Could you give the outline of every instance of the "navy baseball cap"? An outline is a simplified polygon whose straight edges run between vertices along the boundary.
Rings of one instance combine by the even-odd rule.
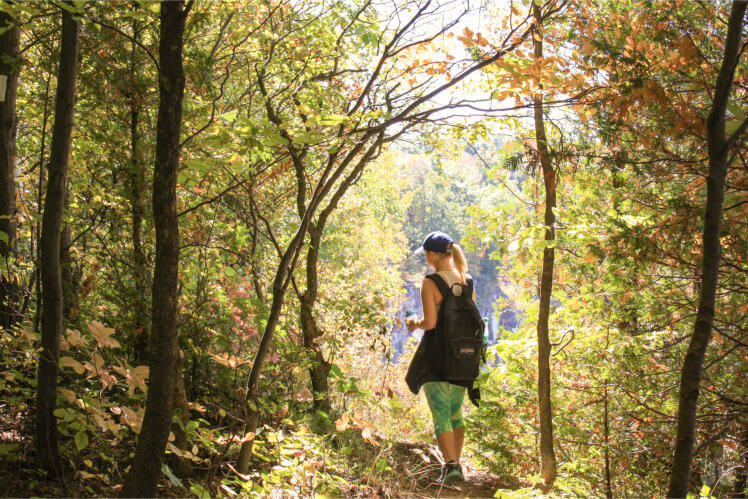
[[[429,234],[424,240],[421,246],[416,251],[418,252],[429,251],[437,253],[447,253],[449,249],[449,245],[454,243],[451,237],[445,233],[438,231],[436,231]]]

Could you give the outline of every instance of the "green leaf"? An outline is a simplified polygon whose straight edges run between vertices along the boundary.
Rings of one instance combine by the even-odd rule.
[[[80,451],[87,447],[89,442],[87,434],[85,430],[80,430],[75,434],[74,439],[77,449]]]
[[[165,474],[172,484],[180,487],[184,488],[184,486],[177,476],[173,474],[173,473],[170,469],[166,463],[162,463],[161,471]]]
[[[732,134],[736,132],[742,122],[743,121],[735,120],[729,120],[728,122],[727,120],[725,127],[727,135],[728,134]]]
[[[732,100],[727,104],[727,108],[738,121],[743,121],[746,116],[745,111],[740,104],[736,100]]]
[[[194,494],[200,499],[210,499],[211,497],[210,493],[201,485],[196,483],[192,483],[190,487],[190,491]]]
[[[331,373],[335,376],[339,378],[344,378],[343,374],[341,370],[336,364],[332,364],[330,368]]]
[[[64,2],[60,2],[57,6],[62,8],[72,14],[83,14],[82,6],[84,2],[76,2],[73,4],[69,4]]]
[[[490,372],[487,372],[482,374],[476,378],[475,383],[478,387],[485,385],[488,381],[489,375],[490,377]]]
[[[140,4],[142,5],[143,3],[148,4],[148,5],[147,9],[156,14],[159,14],[160,12],[161,5],[160,1],[153,1],[149,2],[144,2]]]

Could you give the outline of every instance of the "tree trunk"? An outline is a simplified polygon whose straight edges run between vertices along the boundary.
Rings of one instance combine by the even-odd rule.
[[[317,340],[324,333],[319,328],[314,315],[314,308],[318,294],[319,282],[317,270],[322,233],[323,229],[317,226],[309,229],[310,237],[309,248],[307,252],[306,265],[306,290],[299,296],[300,304],[300,319],[304,344],[311,357],[312,365],[310,369],[310,376],[314,398],[314,408],[329,414],[331,407],[329,393],[328,376],[332,365],[325,359]]]
[[[258,403],[259,395],[259,379],[279,320],[285,294],[291,279],[291,273],[296,264],[308,227],[308,212],[302,219],[294,237],[286,249],[279,263],[273,283],[271,305],[267,321],[247,382],[245,405],[245,421],[244,434],[255,433],[259,420],[260,412]],[[249,468],[249,461],[252,451],[253,437],[242,443],[237,463],[237,468],[240,473],[246,474]]]
[[[603,418],[604,440],[603,444],[604,458],[604,469],[606,489],[606,498],[611,499],[613,496],[611,480],[610,459],[610,426],[609,403],[609,394],[608,390],[609,380],[609,376],[606,372],[603,382]],[[605,351],[605,355],[603,355],[603,361],[608,362],[607,356],[610,344],[610,324],[606,328]],[[608,324],[611,318],[608,317]]]
[[[142,224],[145,207],[145,176],[144,165],[140,151],[140,145],[141,139],[139,131],[140,115],[140,89],[136,81],[137,69],[137,42],[140,37],[139,23],[133,22],[133,40],[131,52],[130,70],[133,81],[130,88],[129,102],[130,108],[130,131],[131,163],[128,172],[129,194],[131,207],[132,225],[132,237],[135,289],[135,299],[132,323],[133,339],[133,353],[134,363],[139,364],[147,362],[148,331],[148,304],[146,300],[147,274],[145,257],[142,245]]]
[[[45,88],[43,119],[41,133],[39,163],[39,179],[37,189],[37,220],[41,220],[43,213],[42,204],[45,182],[45,160],[47,129],[49,114],[49,97],[51,73],[48,73]],[[36,223],[35,228],[35,235],[37,243],[36,253],[35,254],[37,261],[35,268],[36,304],[37,304],[34,321],[34,330],[40,337],[41,303],[42,305],[41,286],[41,223]]]
[[[748,486],[748,452],[743,452],[742,457],[743,461],[742,466],[736,468],[735,479],[733,491],[733,496],[742,498],[746,496],[745,491]],[[738,434],[740,434],[742,449],[748,449],[748,426],[743,426],[738,429]]]
[[[186,431],[186,427],[190,419],[190,415],[184,380],[183,357],[179,351],[179,353],[176,370],[174,392],[174,410],[175,414],[179,419],[180,423],[172,422],[172,430],[175,436],[174,445],[182,451],[189,451],[190,449],[188,436]],[[180,476],[185,476],[189,474],[192,468],[192,461],[188,459],[172,455],[173,459],[170,460],[173,470]]]
[[[36,461],[41,468],[54,474],[59,471],[58,438],[56,419],[53,413],[56,407],[57,375],[59,352],[59,341],[62,325],[62,288],[60,262],[60,246],[62,215],[64,205],[65,187],[71,143],[75,89],[78,60],[79,38],[79,24],[68,11],[63,9],[59,67],[52,141],[40,244],[41,258],[40,262],[42,295],[41,332],[41,351],[39,361],[37,396]]]
[[[153,186],[153,206],[156,235],[156,251],[152,293],[152,315],[150,365],[146,410],[132,465],[120,494],[124,497],[154,497],[157,490],[157,481],[161,474],[161,464],[171,426],[176,378],[179,357],[176,322],[177,309],[179,241],[176,201],[176,181],[179,163],[180,137],[184,87],[183,54],[183,37],[187,10],[183,1],[161,3],[160,26],[160,63],[159,86],[160,99],[157,124],[156,151]]]
[[[538,395],[540,430],[540,446],[541,467],[540,474],[543,481],[541,488],[545,491],[550,490],[556,477],[556,466],[553,442],[552,410],[550,394],[551,385],[549,360],[550,356],[549,323],[550,303],[553,281],[554,257],[554,248],[550,243],[555,240],[555,216],[553,210],[556,206],[556,174],[551,164],[544,122],[542,96],[542,82],[538,81],[540,91],[533,97],[535,130],[538,158],[541,165],[545,190],[545,211],[544,216],[545,234],[544,238],[548,243],[543,252],[543,258],[539,298],[539,308],[537,324],[538,356]],[[542,43],[542,30],[537,28],[533,38],[534,54],[535,60],[539,62],[543,58]],[[533,2],[533,11],[536,27],[541,28],[542,18],[539,5]]]
[[[704,221],[702,269],[699,304],[693,332],[683,363],[680,386],[678,418],[674,457],[672,461],[668,497],[686,497],[688,490],[696,421],[697,404],[704,358],[710,339],[714,316],[720,254],[720,231],[729,148],[725,128],[725,112],[740,52],[742,27],[746,8],[746,1],[734,1],[727,27],[727,36],[724,55],[717,80],[713,102],[706,128],[709,167],[708,172]]]
[[[375,156],[381,145],[381,137],[370,145],[347,177],[338,185],[327,206],[321,212],[315,225],[311,223],[309,229],[310,239],[306,262],[306,290],[298,296],[300,303],[300,316],[304,345],[310,353],[312,364],[310,368],[310,376],[314,398],[314,408],[329,414],[331,410],[331,404],[329,394],[329,374],[332,366],[325,358],[317,340],[324,332],[320,330],[314,316],[314,310],[318,296],[319,286],[318,266],[321,241],[327,221],[348,189],[358,181],[365,167]],[[298,183],[298,189],[302,188],[304,184]],[[300,210],[299,215],[303,216]]]
[[[82,272],[76,260],[71,251],[72,241],[72,235],[70,226],[67,222],[63,224],[60,241],[60,261],[62,285],[62,298],[63,330],[67,328],[81,328],[77,323],[78,315],[80,283],[82,276]],[[67,189],[64,194],[65,202],[63,212],[69,208]],[[65,184],[69,185],[67,179]]]
[[[611,480],[610,459],[610,444],[609,407],[608,382],[607,378],[604,382],[603,390],[604,414],[604,466],[606,489],[606,498],[612,499],[613,496]]]
[[[6,262],[12,255],[15,245],[16,231],[15,174],[15,157],[17,124],[16,105],[17,86],[20,62],[20,28],[15,24],[16,20],[9,14],[2,12],[0,16],[0,30],[8,29],[0,35],[0,74],[7,75],[6,90],[5,94],[0,96],[0,149],[0,232],[5,234],[0,236],[0,254]],[[21,319],[20,304],[20,291],[16,276],[3,273],[0,279],[0,327],[8,330]]]

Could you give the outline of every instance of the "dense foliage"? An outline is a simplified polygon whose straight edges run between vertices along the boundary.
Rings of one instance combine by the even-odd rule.
[[[423,395],[411,395],[402,379],[417,341],[402,324],[404,309],[415,308],[425,263],[414,251],[428,232],[442,229],[461,242],[477,285],[477,304],[491,327],[489,355],[479,380],[483,403],[467,410],[467,458],[472,467],[496,475],[497,496],[538,494],[538,311],[543,253],[553,247],[555,259],[550,319],[553,442],[558,473],[552,495],[663,495],[671,478],[682,371],[699,310],[709,161],[707,132],[727,44],[730,2],[537,0],[542,29],[533,18],[533,1],[493,2],[484,5],[412,0],[393,2],[186,2],[183,58],[185,85],[175,183],[178,254],[176,328],[179,354],[168,381],[174,409],[158,493],[200,496],[263,496],[273,493],[352,495],[433,494],[437,459],[422,442],[433,443],[433,428]],[[164,246],[157,245],[159,142],[163,129],[159,108],[165,86],[163,7],[159,2],[0,2],[1,70],[17,77],[17,92],[1,104],[2,118],[0,188],[14,193],[0,223],[1,282],[0,495],[116,495],[131,468],[145,414],[150,370],[161,361],[153,352],[164,331],[154,325],[154,268]],[[745,494],[748,439],[746,416],[746,201],[748,69],[745,21],[738,28],[741,43],[724,115],[727,144],[718,277],[712,337],[703,360],[689,491],[724,496]],[[48,199],[59,98],[62,13],[81,27],[58,263],[63,280],[55,410],[60,459],[39,459],[35,437],[44,323],[43,217],[53,209]],[[542,109],[556,188],[554,240],[546,238],[543,171],[533,110]],[[542,39],[543,57],[532,56]]]

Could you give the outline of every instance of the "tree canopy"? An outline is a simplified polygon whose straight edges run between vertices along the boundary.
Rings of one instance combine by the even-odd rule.
[[[428,266],[417,249],[432,230],[448,232],[465,250],[480,312],[488,326],[487,357],[478,380],[481,406],[466,410],[467,483],[448,493],[466,496],[736,496],[745,495],[748,440],[746,412],[748,89],[746,1],[514,0],[475,3],[455,0],[338,1],[316,0],[63,1],[27,2],[1,0],[0,10],[0,391],[0,493],[5,496],[96,496],[439,495],[438,460],[427,402],[409,392],[403,378],[421,334],[407,332],[405,311],[421,312],[419,290]]]

